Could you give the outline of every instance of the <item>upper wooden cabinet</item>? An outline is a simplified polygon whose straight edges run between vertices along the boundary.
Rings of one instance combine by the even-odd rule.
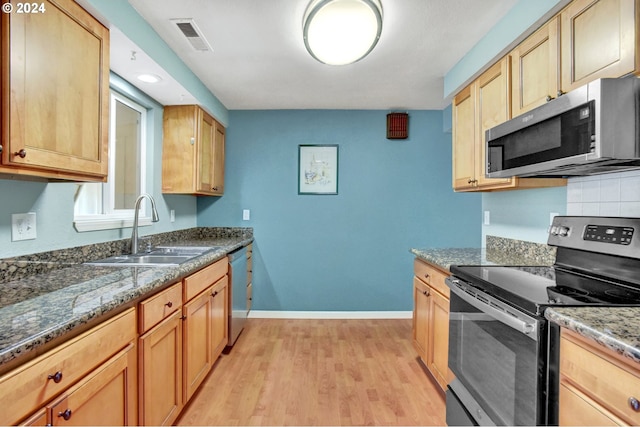
[[[562,179],[507,178],[493,179],[485,178],[485,131],[505,121],[510,118],[509,87],[510,80],[508,58],[506,57],[491,67],[470,85],[458,93],[454,98],[452,107],[453,123],[453,188],[457,191],[489,191],[565,185],[566,181]]]
[[[163,131],[163,148],[162,173],[163,177],[162,188],[163,193],[172,194],[222,195],[224,191],[224,158],[225,128],[198,106],[194,105],[185,106],[168,106],[164,108]]]
[[[540,105],[557,96],[559,85],[559,18],[555,17],[515,48],[509,55],[512,69],[511,92],[512,116],[513,118]]]
[[[1,71],[2,77],[0,114],[2,118],[1,135],[0,173],[82,181],[105,181],[108,169],[109,50],[109,31],[72,0],[46,0],[39,3],[38,13],[1,13]],[[28,3],[11,2],[15,9]]]
[[[622,76],[638,71],[638,56],[636,52],[638,0],[574,0],[560,13],[561,25],[561,59],[562,91],[567,92],[597,78]]]
[[[511,179],[489,179],[485,177],[485,163],[484,132],[491,127],[503,122],[509,118],[509,101],[507,97],[509,81],[508,64],[506,58],[491,67],[469,86],[460,92],[454,99],[452,110],[453,118],[453,186],[456,191],[463,191],[474,190],[482,188],[499,188],[505,186],[511,186]]]

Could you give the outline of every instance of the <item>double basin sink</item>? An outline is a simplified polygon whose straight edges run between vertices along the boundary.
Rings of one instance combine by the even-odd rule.
[[[107,258],[84,263],[85,265],[122,267],[123,266],[158,267],[175,267],[196,257],[221,248],[220,246],[209,246],[205,247],[195,246],[161,246],[154,249],[149,252],[144,252],[133,255],[129,254],[118,255]]]

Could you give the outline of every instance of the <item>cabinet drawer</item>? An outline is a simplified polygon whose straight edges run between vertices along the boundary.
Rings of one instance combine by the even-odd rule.
[[[197,295],[228,273],[228,261],[226,256],[213,264],[184,279],[184,302],[188,301]]]
[[[562,334],[560,352],[560,363],[561,383],[568,384],[578,389],[590,398],[627,422],[633,425],[640,425],[640,412],[635,412],[628,403],[629,399],[633,397],[640,400],[640,372],[618,359],[618,355],[599,345],[593,345],[585,340],[563,330]]]
[[[140,332],[141,334],[148,330],[157,324],[177,310],[181,309],[182,305],[182,286],[180,282],[149,298],[140,303]]]
[[[422,261],[415,258],[414,263],[414,272],[415,276],[448,298],[450,297],[450,292],[448,287],[445,283],[445,279],[449,276],[442,273],[442,272]]]
[[[80,335],[8,373],[0,378],[0,397],[4,410],[0,412],[0,425],[13,425],[42,406],[52,398],[59,394],[106,360],[136,338],[136,322],[135,309],[131,308],[123,313]]]

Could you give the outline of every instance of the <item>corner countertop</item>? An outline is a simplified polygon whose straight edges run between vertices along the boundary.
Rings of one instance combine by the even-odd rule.
[[[563,327],[573,331],[602,345],[640,364],[640,307],[552,307],[545,310],[545,318]]]
[[[38,254],[12,259],[0,260],[0,269],[8,273],[23,270],[32,270],[2,284],[0,296],[0,368],[4,364],[34,353],[39,348],[59,337],[69,334],[75,329],[101,318],[105,319],[118,312],[119,308],[142,298],[224,257],[228,253],[253,241],[253,233],[223,234],[200,233],[182,237],[177,244],[175,240],[170,240],[170,244],[188,246],[218,246],[219,248],[205,253],[176,267],[101,267],[84,265],[80,262],[103,258],[105,254],[93,250],[94,246],[99,248],[103,243],[64,251],[65,258],[69,258],[69,251],[77,249],[74,262],[61,262],[57,253],[57,262],[51,260],[51,253],[43,253],[42,260],[38,260]],[[87,255],[88,250],[93,251],[92,255]]]
[[[546,245],[492,236],[486,236],[486,248],[412,248],[411,252],[418,258],[435,265],[446,271],[450,271],[450,265],[497,265],[520,266],[545,266],[552,265],[555,260],[555,249]]]

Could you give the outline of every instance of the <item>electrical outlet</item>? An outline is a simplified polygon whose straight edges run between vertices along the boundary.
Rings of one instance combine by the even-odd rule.
[[[36,212],[28,212],[30,213],[12,214],[12,241],[16,241],[36,239],[37,236],[36,231]]]
[[[170,222],[175,222],[175,210],[171,209],[173,210],[170,210]]]
[[[250,210],[248,209],[244,209],[243,212],[243,220],[247,221],[250,220]]]

